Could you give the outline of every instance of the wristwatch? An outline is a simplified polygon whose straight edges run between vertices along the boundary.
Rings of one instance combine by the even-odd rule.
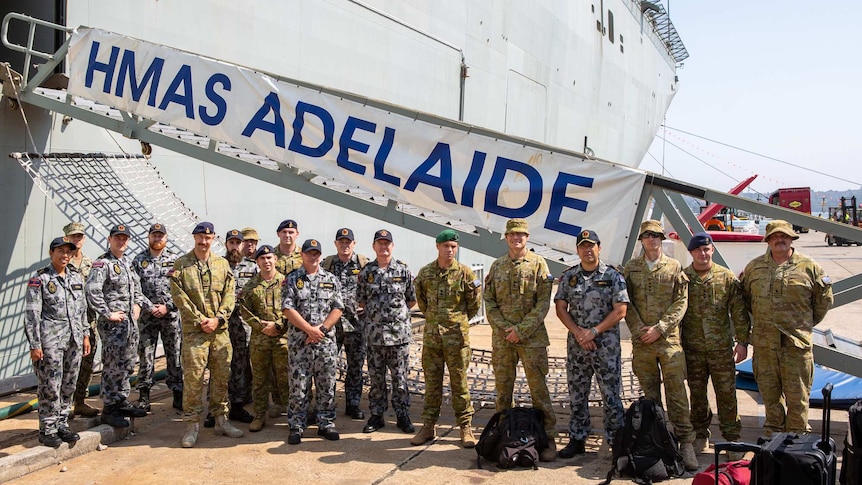
[[[599,333],[595,327],[591,327],[593,328],[590,328],[590,331],[595,338],[596,335],[597,337]]]
[[[225,318],[221,316],[219,316],[217,317],[219,325],[221,325],[225,323]]]

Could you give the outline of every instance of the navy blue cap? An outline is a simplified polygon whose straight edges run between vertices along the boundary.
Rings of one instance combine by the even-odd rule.
[[[231,239],[238,239],[241,241],[245,240],[244,239],[242,234],[243,233],[236,229],[231,229],[233,230],[229,230],[226,234],[225,239],[227,241]]]
[[[198,234],[213,234],[215,233],[213,224],[210,222],[201,222],[193,229],[192,233],[193,235]]]
[[[713,244],[713,240],[711,236],[704,232],[699,232],[694,234],[689,242],[687,247],[688,251],[692,251],[702,246],[707,245]]]
[[[308,239],[303,243],[301,251],[303,252],[316,251],[321,252],[321,246],[319,242],[315,239]]]
[[[274,249],[272,246],[268,245],[261,245],[257,250],[254,255],[254,259],[256,260],[260,257],[269,254],[274,254]]]
[[[345,238],[351,241],[355,240],[353,231],[349,228],[340,228],[336,233],[335,240],[337,240]]]
[[[277,232],[279,232],[283,229],[288,228],[298,229],[298,225],[297,225],[296,221],[295,221],[291,219],[286,219],[280,223],[277,229]]]
[[[393,241],[392,234],[387,230],[379,230],[375,232],[374,236],[373,241],[376,241],[381,239],[390,241],[391,242]]]
[[[578,246],[583,242],[591,242],[597,245],[602,244],[596,232],[592,230],[583,230],[577,237],[576,246]]]
[[[156,223],[152,224],[149,230],[148,234],[157,233],[162,233],[167,235],[167,231],[164,225],[160,223]]]
[[[52,251],[57,248],[66,245],[70,246],[73,251],[78,247],[66,237],[57,237],[52,240],[49,246],[49,251]]]
[[[109,234],[109,238],[117,234],[123,234],[131,238],[131,235],[127,226],[123,224],[119,224],[112,227]]]

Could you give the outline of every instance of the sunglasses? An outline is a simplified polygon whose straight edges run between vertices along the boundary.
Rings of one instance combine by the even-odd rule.
[[[662,238],[664,234],[656,232],[649,231],[645,232],[641,235],[641,238]]]

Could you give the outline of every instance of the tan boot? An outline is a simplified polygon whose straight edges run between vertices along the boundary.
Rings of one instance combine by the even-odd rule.
[[[254,419],[249,426],[249,431],[253,432],[257,432],[261,430],[265,424],[267,414],[265,412],[261,413],[256,413]]]
[[[190,448],[194,447],[198,438],[199,428],[199,423],[195,422],[196,423],[188,423],[187,426],[186,432],[182,440],[181,444],[183,448]]]
[[[554,439],[549,437],[548,444],[548,448],[541,451],[540,456],[540,461],[545,462],[551,462],[555,461],[557,457],[556,448],[556,444]]]
[[[745,457],[745,453],[743,452],[728,451],[730,450],[726,451],[728,461],[730,462],[743,460]]]
[[[436,422],[425,422],[422,427],[417,433],[410,441],[411,445],[417,446],[425,443],[432,440],[436,437]]]
[[[84,399],[75,401],[73,411],[75,416],[90,417],[94,417],[99,414],[99,410],[88,405]]]
[[[220,415],[215,417],[216,424],[215,425],[214,431],[216,435],[222,435],[234,438],[238,438],[244,436],[244,432],[236,428],[228,421],[224,415]]]
[[[699,465],[695,451],[692,443],[682,443],[680,446],[680,453],[683,459],[683,463],[686,471],[695,471],[699,469]]]
[[[694,442],[693,447],[696,454],[709,453],[709,442],[707,438],[697,437]]]
[[[477,445],[477,440],[473,434],[471,424],[466,424],[461,426],[461,443],[463,448],[473,448]]]

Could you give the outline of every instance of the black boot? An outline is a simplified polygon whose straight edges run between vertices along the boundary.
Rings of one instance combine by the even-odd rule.
[[[173,398],[172,407],[180,411],[183,411],[183,390],[178,391],[174,390],[173,393]]]
[[[114,427],[122,428],[129,427],[129,421],[124,418],[120,413],[118,404],[114,404],[108,405],[106,404],[103,409],[101,417],[101,423]]]
[[[120,415],[125,417],[138,418],[147,416],[147,411],[136,406],[127,401],[128,400],[124,400],[117,405]]]
[[[208,413],[204,421],[203,427],[207,428],[214,428],[215,426],[215,420],[211,413]]]
[[[57,433],[49,433],[51,434],[39,433],[39,442],[43,444],[52,448],[58,448],[63,441],[58,435]]]
[[[62,441],[69,443],[75,442],[81,439],[78,433],[73,432],[67,427],[60,427],[57,432],[57,436],[58,435]]]
[[[139,391],[139,398],[136,404],[137,408],[141,409],[147,412],[151,412],[150,393],[150,388],[140,388]]]
[[[410,419],[409,416],[397,416],[397,427],[405,433],[411,433],[415,432],[415,428]]]
[[[365,414],[358,406],[354,406],[348,405],[346,408],[346,415],[356,420],[361,420],[365,418]]]
[[[238,402],[236,403],[231,403],[228,418],[230,420],[236,421],[248,424],[252,422],[255,418],[251,414],[246,411],[242,402]]]

